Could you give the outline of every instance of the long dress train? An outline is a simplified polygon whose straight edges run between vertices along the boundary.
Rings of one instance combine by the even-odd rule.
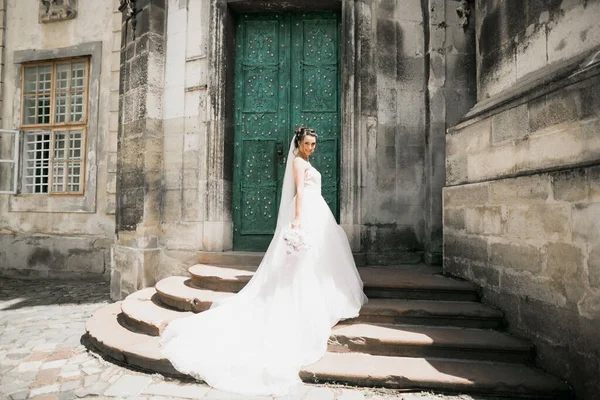
[[[357,316],[361,307],[367,300],[345,233],[338,224],[321,194],[321,174],[311,166],[306,172],[302,219],[300,225],[310,239],[311,248],[288,255],[281,227],[289,225],[295,216],[295,197],[280,211],[277,230],[262,261],[252,279],[238,294],[216,303],[207,311],[171,322],[161,335],[162,351],[177,370],[204,381],[217,389],[249,395],[283,395],[291,393],[301,382],[298,374],[301,367],[316,362],[325,354],[331,329],[338,321]]]

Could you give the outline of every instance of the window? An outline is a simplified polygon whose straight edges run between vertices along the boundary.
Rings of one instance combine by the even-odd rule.
[[[23,131],[23,159],[22,192],[33,194],[83,194],[84,182],[84,161],[87,125],[87,106],[89,60],[81,59],[74,59],[23,65],[21,130]]]

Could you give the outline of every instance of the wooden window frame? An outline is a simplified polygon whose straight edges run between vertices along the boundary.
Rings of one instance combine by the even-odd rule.
[[[42,193],[24,193],[20,191],[20,196],[38,196],[42,195],[51,196],[81,196],[85,195],[86,173],[87,136],[88,127],[89,99],[90,65],[91,61],[89,57],[72,57],[24,63],[21,66],[21,93],[20,128],[23,133],[23,139],[25,144],[28,131],[46,131],[50,133],[50,137],[51,143],[49,152],[48,192]],[[81,130],[82,134],[80,184],[80,191],[76,192],[53,192],[54,151],[55,131],[71,131],[73,130]],[[55,123],[56,92],[56,70],[57,64],[66,63],[71,63],[85,61],[84,94],[83,103],[84,109],[81,121]],[[24,124],[25,111],[24,106],[26,96],[24,92],[25,82],[25,69],[29,67],[40,66],[47,66],[51,64],[50,105],[50,122],[46,124]],[[71,89],[69,85],[68,95],[67,112],[69,121],[71,118],[71,106],[70,102],[71,94]],[[25,173],[21,177],[21,188],[25,177]],[[64,184],[66,189],[68,185],[68,171],[67,173],[67,180]],[[65,159],[67,167],[70,162],[69,159]],[[23,154],[23,163],[28,162]],[[34,97],[38,97],[37,87]],[[67,152],[69,147],[69,143],[67,143]],[[72,80],[72,74],[69,79]]]

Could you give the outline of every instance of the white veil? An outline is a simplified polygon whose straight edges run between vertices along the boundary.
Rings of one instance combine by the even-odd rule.
[[[283,182],[277,222],[276,227],[276,232],[281,230],[288,221],[286,221],[286,216],[290,215],[290,210],[288,209],[291,205],[293,199],[296,194],[296,187],[293,172],[293,162],[295,157],[294,150],[294,146],[295,134],[289,146],[289,151],[287,156]]]

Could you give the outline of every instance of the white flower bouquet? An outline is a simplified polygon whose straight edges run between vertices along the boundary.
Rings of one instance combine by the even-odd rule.
[[[310,248],[310,242],[307,233],[303,230],[299,228],[292,229],[291,225],[283,231],[283,238],[286,243],[287,247],[287,254],[291,254],[297,252]]]

